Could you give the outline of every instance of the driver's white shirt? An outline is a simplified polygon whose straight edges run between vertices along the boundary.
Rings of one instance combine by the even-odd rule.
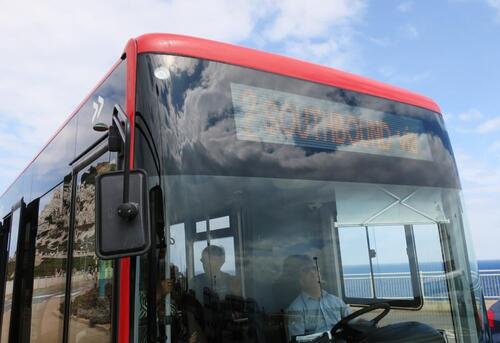
[[[317,299],[303,292],[290,304],[286,311],[288,319],[288,337],[290,341],[293,336],[304,335],[321,332],[328,331],[339,321],[351,313],[350,308],[339,298],[322,290],[321,298]]]

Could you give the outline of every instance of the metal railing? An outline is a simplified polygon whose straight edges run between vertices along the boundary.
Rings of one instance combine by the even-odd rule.
[[[485,299],[500,299],[500,270],[496,269],[497,270],[481,270],[479,271],[481,283],[482,288]]]
[[[392,273],[374,273],[372,282],[372,278],[371,273],[344,274],[344,281],[345,293],[347,297],[364,298],[373,298],[373,284],[375,287],[375,292],[378,298],[384,298],[388,299],[395,298],[401,299],[412,298],[413,294],[411,280],[411,274],[408,272],[396,272]],[[419,280],[424,298],[433,299],[448,299],[448,291],[446,277],[445,273],[440,271],[429,271],[427,272],[420,272]],[[500,299],[500,270],[481,270],[479,273],[479,279],[485,299]]]

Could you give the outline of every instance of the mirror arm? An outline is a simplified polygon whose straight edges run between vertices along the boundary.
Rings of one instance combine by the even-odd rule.
[[[124,157],[123,172],[124,170],[123,183],[123,203],[118,207],[117,212],[120,217],[128,221],[133,220],[137,215],[139,211],[138,204],[129,202],[130,165],[130,123],[129,119],[123,110],[120,105],[116,104],[113,111],[113,117],[112,131],[115,137],[119,134],[122,144]]]

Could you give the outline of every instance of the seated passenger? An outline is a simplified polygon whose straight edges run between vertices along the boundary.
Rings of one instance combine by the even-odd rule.
[[[350,308],[339,298],[321,289],[320,276],[316,266],[311,258],[306,255],[301,255],[299,267],[296,273],[302,291],[288,307],[286,313],[288,316],[288,336],[289,342],[295,336],[302,335],[306,335],[328,331],[339,321],[351,313]]]
[[[205,304],[204,297],[205,288],[206,289],[213,294],[217,294],[220,299],[224,299],[226,295],[232,294],[235,295],[239,295],[239,289],[237,281],[235,277],[220,270],[225,262],[225,252],[223,248],[215,245],[210,245],[203,250],[201,260],[204,272],[193,277],[188,285],[190,289],[194,290],[196,297],[201,304]]]

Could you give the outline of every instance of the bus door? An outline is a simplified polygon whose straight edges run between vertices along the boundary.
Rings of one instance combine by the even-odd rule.
[[[6,277],[6,270],[8,258],[7,259],[9,231],[12,217],[13,216],[9,215],[3,219],[2,224],[0,227],[0,329],[2,328],[4,308],[4,300]],[[2,331],[2,337],[3,335],[3,329]],[[1,343],[1,337],[0,340]]]
[[[73,168],[71,219],[68,261],[67,268],[68,272],[66,289],[65,314],[65,335],[68,343],[101,342],[110,342],[115,334],[111,316],[116,301],[112,301],[117,294],[115,287],[114,277],[116,277],[114,260],[100,260],[95,253],[95,194],[96,176],[117,169],[116,154],[105,152],[108,146],[101,144],[96,147],[91,155],[81,159]]]
[[[0,241],[1,255],[0,267],[1,275],[1,306],[0,310],[1,318],[1,333],[0,342],[5,343],[11,341],[16,341],[14,337],[9,339],[9,335],[13,336],[17,333],[16,321],[12,320],[16,315],[16,299],[19,295],[17,291],[19,279],[18,275],[20,267],[17,262],[21,259],[18,253],[19,247],[19,237],[23,232],[20,230],[21,224],[22,213],[24,206],[22,199],[12,208],[12,212],[4,219]]]

